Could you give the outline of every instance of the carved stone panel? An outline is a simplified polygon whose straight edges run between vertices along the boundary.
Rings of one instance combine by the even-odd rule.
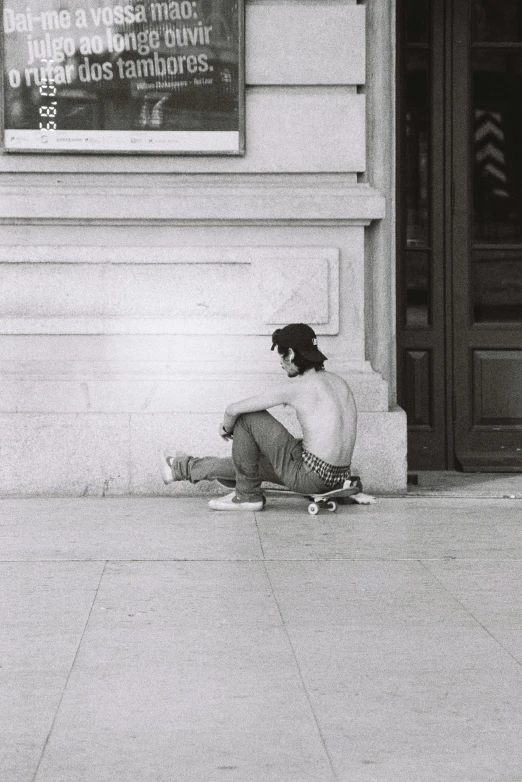
[[[299,247],[80,247],[74,246],[9,248],[0,246],[0,334],[229,334],[258,335],[270,334],[276,326],[295,321],[307,321],[321,334],[338,334],[339,308],[339,250],[335,248]]]

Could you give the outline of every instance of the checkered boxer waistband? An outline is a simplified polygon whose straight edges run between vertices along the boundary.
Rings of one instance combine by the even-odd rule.
[[[316,456],[303,448],[302,457],[303,462],[312,469],[321,479],[328,488],[330,488],[346,480],[350,477],[350,465],[346,466],[342,466],[332,465]]]

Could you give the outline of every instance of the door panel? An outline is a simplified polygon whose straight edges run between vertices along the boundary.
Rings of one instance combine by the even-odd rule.
[[[433,426],[431,389],[432,385],[432,355],[430,350],[410,350],[405,352],[405,403],[410,413],[410,425],[415,426],[418,432],[423,428],[430,433]]]
[[[454,181],[452,275],[453,286],[455,430],[457,465],[465,470],[522,471],[522,350],[522,241],[522,50],[520,42],[519,3],[492,3],[485,0],[455,1],[453,35],[453,177]],[[506,26],[504,13],[511,15],[518,24]]]
[[[522,427],[522,350],[474,350],[473,355],[473,377],[474,401],[473,428],[482,427]]]
[[[398,377],[399,399],[408,416],[408,442],[409,464],[421,469],[443,469],[446,465],[446,397],[443,247],[444,236],[440,214],[443,209],[444,175],[443,147],[444,117],[441,107],[444,93],[442,58],[443,54],[443,0],[404,0],[398,14],[405,21],[399,25],[400,55],[399,125],[403,129],[399,139],[398,238]]]

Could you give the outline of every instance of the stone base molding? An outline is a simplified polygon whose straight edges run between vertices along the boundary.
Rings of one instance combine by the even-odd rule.
[[[102,496],[188,494],[214,493],[219,490],[219,485],[208,483],[193,487],[186,483],[165,487],[160,477],[158,453],[163,448],[183,451],[197,455],[230,455],[230,445],[220,439],[217,432],[219,420],[218,414],[192,413],[127,414],[126,413],[42,413],[9,414],[0,413],[0,496]],[[362,477],[365,491],[395,493],[403,486],[405,473],[404,412],[398,410],[389,412],[360,412],[358,438],[353,464],[354,471]]]

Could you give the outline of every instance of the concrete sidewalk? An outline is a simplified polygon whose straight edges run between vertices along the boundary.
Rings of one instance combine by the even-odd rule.
[[[380,499],[377,505],[340,507],[337,514],[307,515],[306,503],[296,498],[277,499],[262,514],[209,512],[204,498],[108,499],[6,499],[0,501],[2,596],[0,602],[0,781],[5,782],[219,782],[520,782],[522,778],[522,502],[518,499],[413,498]]]

